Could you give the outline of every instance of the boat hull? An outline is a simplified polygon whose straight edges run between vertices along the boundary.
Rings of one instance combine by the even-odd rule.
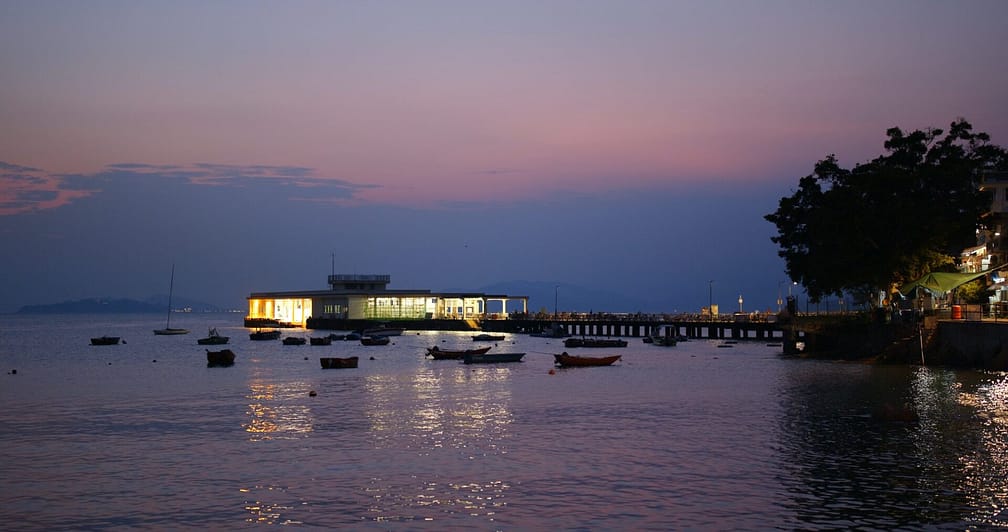
[[[281,334],[279,330],[275,330],[273,331],[257,331],[250,334],[250,340],[257,341],[276,340],[280,338]]]
[[[157,329],[153,331],[155,335],[183,335],[191,333],[188,329],[178,328],[166,328],[164,329]]]
[[[513,362],[520,362],[525,353],[498,353],[488,354],[471,354],[463,356],[463,363],[468,364],[502,363]]]
[[[120,341],[120,337],[114,337],[104,336],[90,339],[92,345],[100,346],[101,345],[117,345]]]
[[[344,358],[336,357],[320,357],[320,362],[322,369],[339,369],[358,368],[358,357],[354,356],[355,357],[348,357]]]
[[[580,347],[585,348],[620,348],[627,347],[628,343],[624,340],[587,338],[567,338],[564,342],[565,347],[570,348]]]
[[[234,365],[235,357],[234,352],[229,349],[224,349],[219,351],[211,351],[207,350],[207,367],[226,367]]]
[[[197,340],[198,345],[220,345],[227,344],[229,340],[229,337],[217,336],[202,338]]]
[[[608,366],[621,359],[621,355],[616,355],[600,357],[587,357],[570,355],[566,353],[555,355],[555,364],[562,367],[578,367],[601,366]]]
[[[377,346],[388,345],[390,342],[390,338],[386,336],[369,337],[365,336],[360,339],[360,343],[365,346]]]
[[[331,345],[332,339],[328,337],[311,337],[309,341],[310,341],[310,345],[317,346],[322,346]]]
[[[459,350],[442,350],[435,346],[435,347],[427,349],[427,355],[436,360],[462,359],[467,355],[479,355],[487,353],[492,348],[489,346],[477,349]]]

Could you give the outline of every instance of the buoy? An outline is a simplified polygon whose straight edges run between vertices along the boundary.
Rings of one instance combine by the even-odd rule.
[[[368,358],[370,359],[368,360],[374,360],[376,359],[372,356]]]
[[[317,395],[316,391],[312,390],[309,392],[309,396],[312,397],[318,396]]]
[[[304,357],[304,360],[308,360],[308,357]]]
[[[554,369],[550,369],[548,373],[548,374],[553,375],[555,375],[555,371]]]
[[[17,374],[17,370],[16,369],[12,369],[11,372],[12,376],[13,375]]]
[[[152,363],[156,363],[158,361],[155,359],[151,361],[154,362]]]

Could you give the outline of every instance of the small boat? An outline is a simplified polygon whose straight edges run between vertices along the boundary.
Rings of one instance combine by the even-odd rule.
[[[552,338],[566,338],[571,336],[561,324],[553,323],[551,328],[537,332],[530,333],[529,336],[533,337]]]
[[[621,355],[617,355],[597,357],[574,356],[564,352],[563,353],[554,355],[555,359],[555,365],[563,367],[609,366],[621,358]]]
[[[321,357],[320,361],[322,369],[358,368],[358,357],[356,356],[343,358],[335,357]]]
[[[303,345],[308,341],[302,337],[289,336],[282,339],[283,345]]]
[[[323,337],[310,337],[309,341],[311,345],[315,346],[317,345],[322,346],[331,345],[332,341],[330,337],[327,336]]]
[[[234,365],[235,356],[234,352],[229,349],[224,349],[219,351],[213,351],[207,350],[207,367],[226,367]]]
[[[427,349],[427,356],[429,356],[436,360],[457,359],[462,359],[467,355],[487,353],[491,348],[491,346],[476,349],[456,350],[441,350],[439,347],[435,346]]]
[[[358,333],[356,332],[352,332],[345,335],[344,334],[342,340],[347,341],[358,341],[363,337]]]
[[[375,337],[369,336],[362,336],[360,339],[360,343],[365,346],[375,346],[388,345],[390,342],[390,338],[387,336],[379,336]]]
[[[275,340],[280,338],[281,334],[280,330],[258,331],[250,333],[250,340],[256,341]]]
[[[472,336],[472,341],[500,341],[505,339],[505,335],[494,335],[486,333],[480,333],[482,334]]]
[[[384,327],[373,328],[365,329],[360,333],[362,337],[368,336],[373,337],[400,336],[405,330],[404,328]]]
[[[341,341],[345,340],[346,335],[344,334],[337,334],[333,333],[328,335],[328,338],[332,341]]]
[[[565,347],[571,348],[575,347],[596,348],[609,348],[626,347],[628,342],[624,340],[612,339],[584,338],[569,338],[564,341]]]
[[[673,336],[668,336],[656,335],[651,337],[651,344],[658,346],[667,346],[665,347],[675,346],[677,343],[677,338]]]
[[[156,329],[153,331],[155,335],[182,335],[187,334],[191,331],[183,328],[172,328],[170,325],[170,320],[172,312],[171,304],[173,292],[174,269],[174,265],[173,263],[172,268],[168,304],[168,313],[167,317],[166,328],[162,329]]]
[[[91,345],[99,346],[104,345],[117,345],[120,341],[120,337],[101,336],[103,337],[94,337],[90,339]]]
[[[211,328],[208,332],[208,337],[198,339],[197,342],[200,345],[218,345],[227,344],[229,340],[229,337],[219,335],[219,334],[216,328]]]
[[[463,357],[463,363],[467,364],[486,363],[520,362],[525,353],[495,353],[493,354],[486,353],[482,354],[468,354]]]

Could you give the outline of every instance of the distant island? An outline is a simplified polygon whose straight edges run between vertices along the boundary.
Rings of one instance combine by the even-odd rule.
[[[144,301],[122,298],[90,298],[51,304],[23,305],[16,313],[21,314],[121,314],[144,313],[164,313],[167,306],[167,296],[154,296]],[[230,310],[203,302],[188,301],[182,300],[173,305],[175,312],[226,312]]]

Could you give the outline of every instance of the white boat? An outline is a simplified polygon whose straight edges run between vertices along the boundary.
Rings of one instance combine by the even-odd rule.
[[[153,331],[155,335],[182,335],[190,333],[189,329],[180,328],[172,328],[170,325],[170,320],[172,312],[171,304],[173,292],[174,264],[172,266],[168,306],[168,310],[166,326],[164,329],[156,329]]]

